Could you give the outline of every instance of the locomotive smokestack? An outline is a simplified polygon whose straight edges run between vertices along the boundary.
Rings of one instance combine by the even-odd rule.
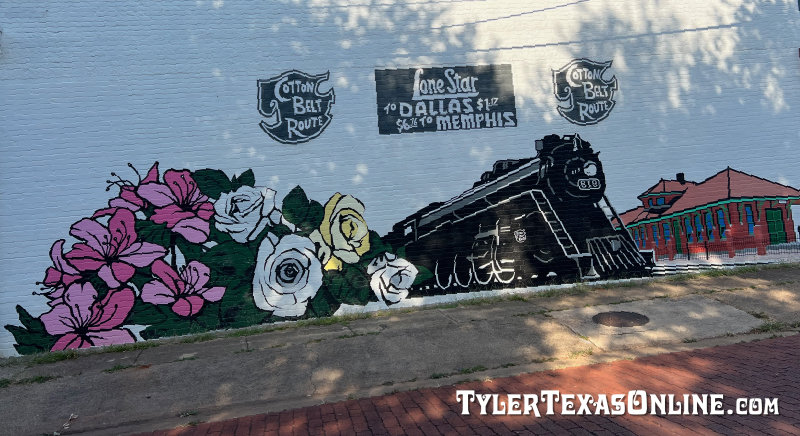
[[[685,178],[685,174],[681,172],[676,174],[676,179],[681,185],[685,184],[686,180]]]

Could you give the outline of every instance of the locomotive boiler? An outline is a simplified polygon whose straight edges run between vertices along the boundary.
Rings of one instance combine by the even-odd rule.
[[[464,292],[469,290],[529,286],[545,283],[646,275],[653,266],[652,253],[640,252],[625,229],[614,224],[622,222],[605,196],[605,179],[602,165],[590,143],[576,135],[549,135],[535,142],[537,153],[533,158],[497,161],[469,190],[445,202],[432,203],[394,225],[386,239],[396,247],[404,247],[404,256],[416,265],[421,265],[433,272],[433,277],[411,288],[412,295],[425,295]]]

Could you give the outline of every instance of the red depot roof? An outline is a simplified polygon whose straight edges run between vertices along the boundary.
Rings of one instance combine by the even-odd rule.
[[[674,180],[661,180],[642,195],[651,193],[685,191],[669,208],[661,210],[657,213],[647,212],[643,206],[624,212],[620,216],[625,225],[640,221],[691,209],[727,199],[744,198],[783,197],[795,196],[800,197],[800,190],[745,173],[728,167],[705,180],[699,183],[686,181],[683,185]]]
[[[648,194],[654,194],[672,192],[682,192],[687,191],[688,187],[698,185],[694,182],[690,181],[686,181],[682,184],[676,180],[666,180],[662,178],[662,179],[639,196],[640,197],[644,196]]]

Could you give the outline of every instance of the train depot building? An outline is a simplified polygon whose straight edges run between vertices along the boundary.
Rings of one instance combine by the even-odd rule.
[[[793,213],[800,213],[800,190],[733,169],[729,167],[698,183],[686,180],[683,173],[678,173],[673,181],[663,179],[638,196],[642,205],[622,213],[620,217],[639,248],[645,250],[653,250],[657,260],[690,259],[713,254],[731,257],[744,254],[766,255],[768,247],[797,241],[799,220],[793,218]]]

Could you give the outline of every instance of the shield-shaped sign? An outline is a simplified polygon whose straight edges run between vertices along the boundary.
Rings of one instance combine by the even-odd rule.
[[[330,122],[332,118],[330,112],[335,100],[335,94],[332,88],[324,92],[320,92],[320,84],[329,79],[329,72],[313,76],[297,70],[292,70],[283,73],[279,76],[264,80],[258,80],[258,109],[261,115],[266,118],[260,122],[261,128],[271,137],[277,141],[288,144],[296,144],[306,142],[320,135]]]
[[[576,59],[559,69],[553,71],[554,92],[559,102],[558,111],[562,116],[572,123],[580,125],[588,125],[595,124],[608,117],[615,104],[614,95],[618,88],[617,79],[613,75],[608,81],[602,77],[613,62],[597,62],[587,59]]]

